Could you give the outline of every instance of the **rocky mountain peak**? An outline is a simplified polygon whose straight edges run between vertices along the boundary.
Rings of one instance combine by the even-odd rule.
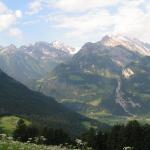
[[[18,50],[16,46],[12,44],[6,47],[2,47],[2,50],[0,52],[5,54],[9,54],[10,55],[14,53]]]
[[[11,44],[7,47],[5,48],[12,49],[17,49],[17,47],[13,44]]]
[[[102,44],[108,47],[115,47],[121,45],[128,49],[132,51],[146,56],[150,56],[150,44],[145,43],[135,38],[130,38],[126,36],[122,35],[109,36],[105,35],[107,36],[104,36],[100,42]]]
[[[57,49],[59,49],[67,53],[72,54],[76,53],[76,49],[70,46],[63,43],[64,42],[57,41],[55,41],[51,43],[51,46]]]

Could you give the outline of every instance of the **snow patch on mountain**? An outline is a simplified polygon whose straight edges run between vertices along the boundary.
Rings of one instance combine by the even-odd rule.
[[[59,41],[55,41],[51,43],[51,46],[57,49],[59,49],[67,53],[72,54],[74,54],[78,51],[76,49]]]
[[[150,56],[150,44],[145,43],[140,41],[140,40],[134,38],[130,38],[126,36],[118,35],[114,36],[104,36],[100,42],[102,44],[108,47],[115,47],[121,45],[125,47],[131,51],[141,54],[145,56]]]
[[[134,75],[134,72],[129,68],[127,68],[122,71],[122,75],[127,79]]]

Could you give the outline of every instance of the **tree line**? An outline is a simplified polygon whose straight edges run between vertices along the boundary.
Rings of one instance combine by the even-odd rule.
[[[92,129],[91,129],[82,135],[82,139],[88,143],[88,146],[92,147],[95,150],[129,150],[150,150],[150,125],[148,124],[141,125],[138,121],[131,121],[126,124],[127,125],[123,125],[117,124],[119,125],[114,125],[110,130],[104,131],[100,130],[97,132],[96,130]]]
[[[130,149],[131,150],[150,150],[150,125],[148,124],[141,124],[137,121],[131,121],[126,124],[127,125],[119,124],[115,125],[109,129],[105,130],[97,130],[93,128],[90,129],[78,137],[73,137],[73,138],[66,132],[62,129],[55,129],[46,127],[39,129],[41,128],[34,126],[36,125],[31,125],[27,126],[24,121],[24,120],[20,119],[17,124],[17,127],[13,134],[13,138],[22,142],[30,142],[38,144],[55,145],[61,145],[59,144],[66,145],[67,142],[67,144],[76,146],[76,144],[77,144],[75,139],[78,139],[78,143],[81,144],[81,150],[83,145],[84,149],[86,149],[86,147],[90,147],[94,150],[128,150],[129,147]]]
[[[17,126],[16,129],[13,134],[13,138],[22,142],[30,142],[38,144],[55,145],[63,144],[71,142],[71,139],[67,133],[62,129],[55,129],[47,127],[40,128],[34,125],[31,125],[27,126],[24,121],[25,120],[21,119],[17,122]]]

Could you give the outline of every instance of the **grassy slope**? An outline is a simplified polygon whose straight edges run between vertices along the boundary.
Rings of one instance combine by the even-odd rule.
[[[0,141],[0,150],[6,150],[10,149],[11,150],[74,150],[72,149],[63,148],[60,146],[50,146],[38,145],[34,144],[24,143],[13,141],[7,141],[9,142],[5,141]]]
[[[1,117],[0,118],[0,128],[2,128],[2,129],[5,133],[9,134],[13,133],[13,132],[16,128],[17,123],[19,119],[23,119],[24,120],[26,125],[28,125],[32,123],[26,119],[21,118],[16,116],[3,116]]]

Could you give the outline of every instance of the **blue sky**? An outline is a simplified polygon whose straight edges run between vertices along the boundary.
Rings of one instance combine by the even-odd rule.
[[[105,34],[114,35],[119,34],[126,35],[132,37],[138,38],[143,41],[150,43],[150,1],[148,0],[83,0],[0,0],[0,45],[8,45],[12,43],[18,45],[28,44],[33,43],[39,41],[44,41],[51,42],[57,40],[64,42],[71,45],[75,47],[81,47],[85,42],[92,41],[90,42],[99,41]]]

